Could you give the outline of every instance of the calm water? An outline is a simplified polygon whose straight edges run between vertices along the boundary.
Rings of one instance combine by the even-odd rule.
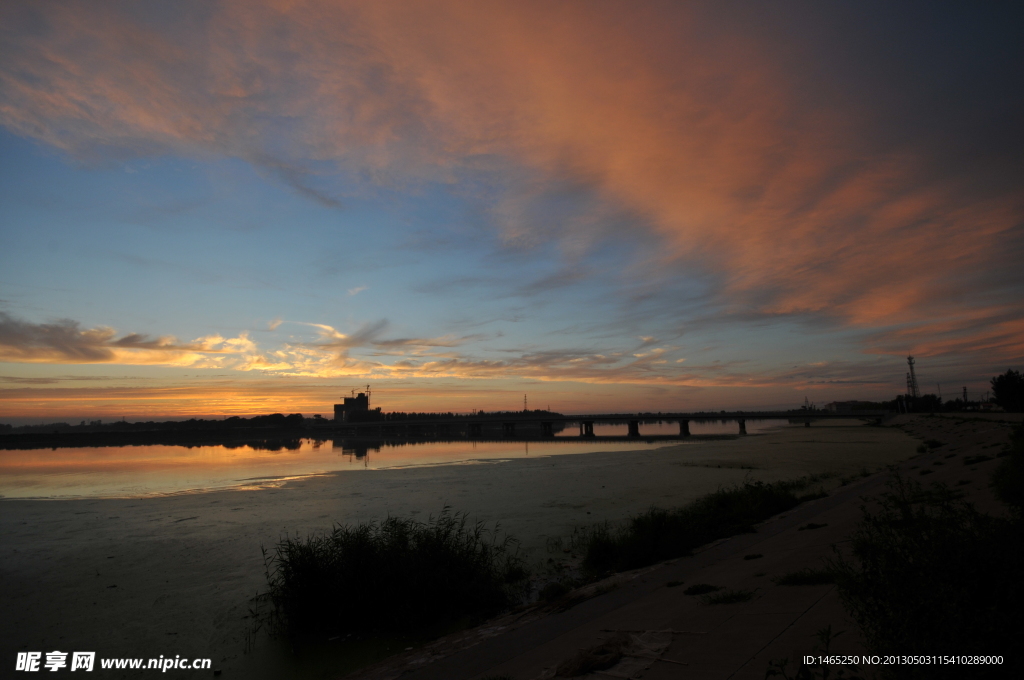
[[[277,451],[249,446],[176,446],[162,445],[14,450],[0,451],[0,498],[124,497],[183,493],[226,488],[261,488],[278,486],[289,480],[336,471],[395,468],[414,466],[464,464],[525,457],[656,448],[683,442],[590,442],[577,440],[578,429],[569,428],[552,442],[436,442],[369,447],[340,441],[303,439]],[[726,434],[738,431],[736,423],[691,423],[691,434]],[[678,434],[677,422],[641,425],[641,435]],[[747,421],[748,434],[789,424],[785,420]],[[625,425],[596,425],[595,435],[625,435]]]

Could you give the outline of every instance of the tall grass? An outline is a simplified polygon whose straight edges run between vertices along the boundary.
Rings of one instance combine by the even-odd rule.
[[[461,624],[470,625],[514,605],[528,593],[529,575],[511,537],[498,538],[497,527],[489,539],[483,524],[468,525],[467,516],[446,509],[437,517],[424,522],[390,517],[383,521],[334,527],[330,532],[306,537],[281,539],[272,552],[264,551],[274,621],[290,638],[320,640],[343,634],[409,635],[428,636]]]
[[[579,530],[573,540],[584,553],[583,568],[594,575],[637,568],[688,554],[695,548],[717,539],[753,530],[753,525],[815,496],[798,497],[793,491],[800,486],[795,483],[768,483],[756,482],[714,492],[678,509],[669,510],[654,508],[628,519],[624,525],[614,527],[607,523]]]
[[[864,511],[863,519],[851,537],[852,557],[837,556],[830,565],[845,607],[858,624],[871,654],[926,655],[1003,655],[1005,662],[1002,666],[973,666],[968,669],[955,665],[903,666],[880,669],[900,678],[1017,677],[1024,677],[1024,658],[1017,652],[1024,627],[1024,525],[1019,516],[1009,519],[984,515],[946,488],[935,484],[929,490],[896,474],[890,482],[889,491],[881,496],[878,512]]]

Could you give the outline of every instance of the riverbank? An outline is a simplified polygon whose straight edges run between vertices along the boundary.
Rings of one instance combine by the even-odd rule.
[[[861,517],[861,505],[885,491],[891,476],[888,471],[855,479],[824,498],[808,502],[758,525],[756,533],[740,535],[704,546],[692,556],[617,575],[568,596],[575,605],[563,610],[558,606],[526,615],[508,616],[477,629],[459,633],[345,677],[349,680],[440,680],[444,678],[508,677],[517,680],[540,680],[553,677],[557,669],[586,656],[586,651],[618,641],[623,656],[606,674],[585,674],[581,678],[618,677],[670,680],[681,677],[761,680],[770,664],[789,659],[788,677],[794,677],[802,656],[826,653],[819,634],[828,629],[833,637],[827,652],[834,655],[859,655],[866,651],[857,629],[842,606],[835,586],[805,578],[822,567],[837,545],[842,550]],[[981,511],[1004,516],[1009,509],[996,499],[989,484],[1012,427],[1022,422],[1019,413],[992,419],[957,415],[901,417],[894,425],[927,448],[916,454],[895,466],[904,478],[927,485],[934,481],[958,490]],[[687,590],[697,583],[721,589],[703,597]],[[860,675],[874,677],[871,667],[859,667]],[[1013,654],[1007,648],[992,654]]]
[[[786,428],[756,436],[634,452],[592,453],[458,465],[337,473],[287,483],[279,488],[227,491],[154,498],[54,501],[4,501],[0,532],[7,550],[0,560],[3,596],[11,613],[0,620],[6,658],[24,650],[95,650],[99,656],[173,656],[210,657],[225,677],[285,677],[338,671],[327,650],[323,667],[312,661],[294,662],[281,644],[262,641],[246,655],[249,598],[265,587],[260,544],[272,545],[283,533],[303,535],[330,527],[331,523],[366,521],[390,515],[423,518],[448,504],[520,537],[529,560],[540,560],[577,526],[604,520],[616,521],[654,505],[679,506],[715,489],[749,480],[773,481],[826,473],[831,484],[912,456],[918,442],[895,428],[843,424]]]

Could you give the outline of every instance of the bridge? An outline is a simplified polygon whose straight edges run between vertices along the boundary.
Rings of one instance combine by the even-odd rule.
[[[595,414],[562,415],[524,412],[503,413],[403,420],[370,420],[363,422],[334,423],[323,427],[344,436],[409,439],[464,439],[489,441],[514,439],[529,440],[550,440],[569,426],[578,426],[579,438],[615,441],[633,439],[656,440],[676,440],[691,437],[690,424],[694,422],[736,422],[737,435],[747,435],[746,421],[786,419],[810,427],[813,421],[825,419],[866,420],[880,422],[893,413],[885,411],[830,412],[820,411],[756,411],[758,412]],[[645,424],[678,422],[678,434],[640,435],[640,425]],[[595,435],[594,425],[624,425],[626,430],[622,435]],[[562,436],[561,440],[574,438]]]

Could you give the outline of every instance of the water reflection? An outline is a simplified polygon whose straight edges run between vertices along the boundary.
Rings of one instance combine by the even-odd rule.
[[[241,488],[277,486],[289,479],[335,471],[484,462],[490,460],[603,451],[624,451],[653,448],[681,443],[677,441],[644,442],[643,435],[678,434],[678,423],[642,424],[640,438],[630,441],[589,441],[558,436],[548,441],[480,441],[464,440],[420,443],[401,440],[264,439],[213,445],[160,445],[12,450],[0,451],[0,498],[119,497],[167,494],[236,487]],[[786,421],[748,421],[749,433],[768,427],[786,425]],[[700,430],[695,422],[690,425],[695,434],[736,433],[734,421],[719,430]],[[624,425],[594,426],[596,435],[621,435]]]

